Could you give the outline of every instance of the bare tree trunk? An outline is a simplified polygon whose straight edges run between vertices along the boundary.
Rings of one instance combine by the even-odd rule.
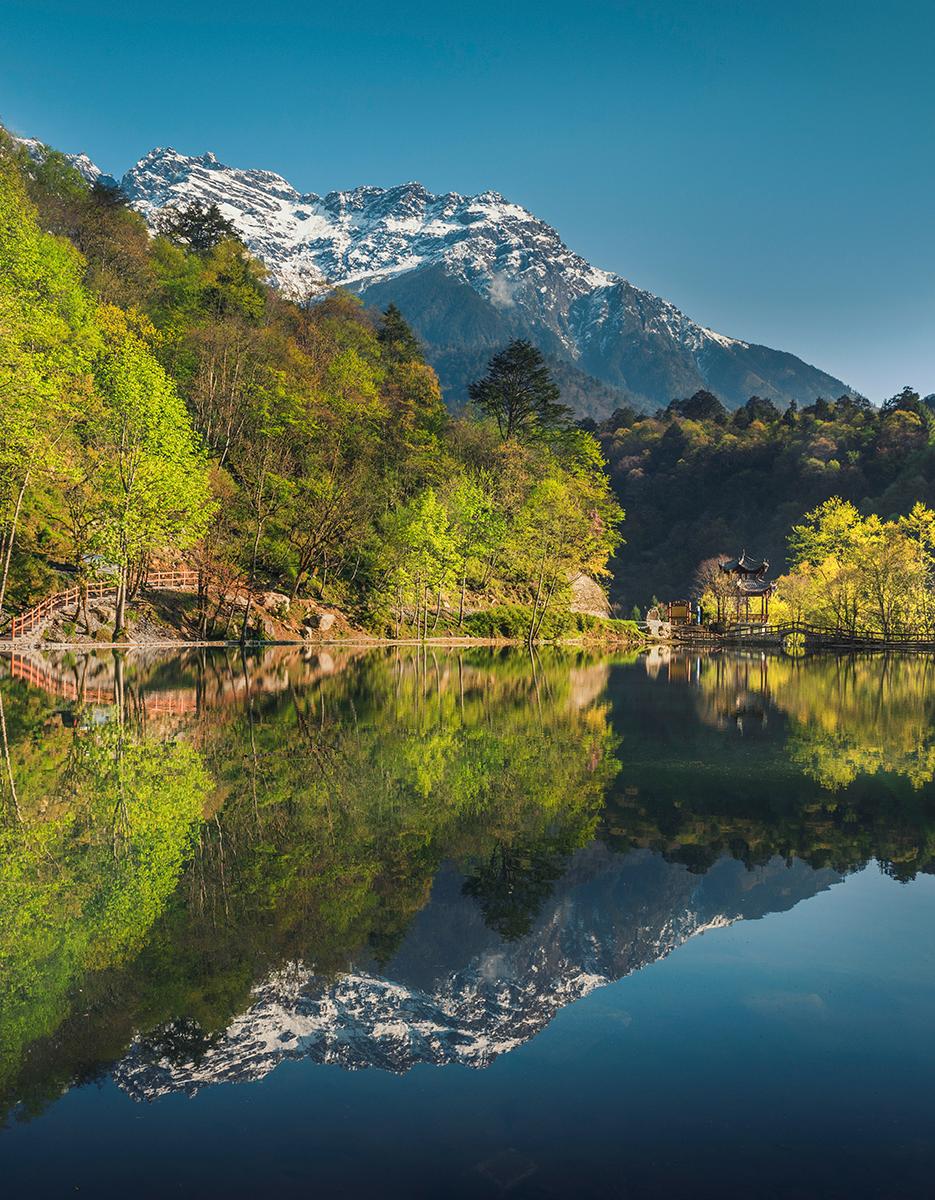
[[[0,730],[2,730],[3,749],[14,812],[17,820],[22,820],[12,768],[2,696],[0,691]]]
[[[542,590],[545,566],[544,559],[542,560],[537,584],[537,588],[532,611],[527,641],[529,646],[532,646],[536,631],[536,618]]]
[[[555,583],[553,579],[553,582],[548,589],[542,605],[538,621],[535,628],[535,638],[537,638],[555,590]]]
[[[240,640],[242,646],[246,643],[248,623],[253,597],[253,589],[255,584],[259,542],[261,537],[262,529],[262,523],[258,516],[255,538],[253,546],[250,578],[248,582],[248,589]]]
[[[253,595],[251,586],[247,593],[247,596],[240,636],[240,642],[242,647],[246,642],[248,625],[252,604]]]
[[[466,586],[466,578],[467,572],[465,568],[462,577],[460,595],[458,627],[460,628],[463,626],[464,616],[465,596]]]
[[[79,600],[80,614],[83,616],[85,636],[90,636],[89,609],[89,587],[86,580],[82,580],[80,586],[80,593]]]
[[[127,583],[127,574],[128,568],[122,568],[117,590],[115,618],[115,624],[113,636],[115,641],[124,634],[126,607]]]
[[[2,611],[5,599],[7,584],[14,540],[22,504],[31,474],[28,470],[19,490],[5,550],[2,578],[0,582],[0,611]]]

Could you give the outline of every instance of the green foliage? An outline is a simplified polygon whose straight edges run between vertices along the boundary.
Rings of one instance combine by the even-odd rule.
[[[229,220],[224,217],[215,203],[205,204],[197,199],[184,206],[164,209],[159,220],[159,232],[168,239],[186,246],[195,252],[202,253],[212,250],[225,240],[237,239],[236,230]]]
[[[935,512],[918,501],[908,515],[893,521],[883,521],[874,514],[863,518],[855,506],[835,495],[804,516],[803,522],[792,529],[789,552],[795,569],[776,581],[777,615],[854,633],[874,632],[888,638],[910,635],[935,636]]]
[[[568,424],[571,414],[570,410],[559,402],[560,390],[555,383],[540,351],[526,340],[515,340],[491,358],[486,376],[468,386],[469,396],[479,410],[496,421],[501,437],[527,439],[545,434]]]
[[[29,739],[14,747],[9,771],[16,780],[21,822],[0,829],[0,1085],[6,1083],[26,1045],[38,1038],[50,1036],[68,1013],[72,992],[86,972],[117,966],[135,954],[164,908],[192,852],[194,835],[210,785],[196,753],[189,746],[143,740],[115,722],[45,737],[41,749]],[[11,736],[15,737],[21,713],[11,713]]]
[[[32,518],[37,546],[53,551],[48,524],[35,522],[38,510],[49,515],[62,531],[67,554],[77,566],[87,549],[98,548],[111,557],[125,574],[153,553],[184,549],[199,537],[212,513],[206,475],[186,408],[143,338],[155,333],[143,318],[97,302],[82,280],[84,262],[71,244],[41,231],[9,147],[0,142],[0,337],[5,375],[0,381],[0,473],[5,531],[4,566],[0,597],[2,603],[13,542],[21,517]],[[63,205],[93,203],[53,155],[45,157],[31,182]]]
[[[500,604],[483,611],[469,614],[464,621],[465,632],[478,637],[497,640],[501,639],[522,640],[527,638],[533,618],[532,604]],[[572,614],[562,610],[549,612],[540,624],[539,637],[547,641],[569,636],[577,628]]]
[[[526,637],[537,638],[550,608],[567,603],[570,580],[584,572],[600,578],[617,543],[621,513],[608,493],[599,446],[589,433],[571,428],[543,358],[529,343],[515,342],[496,356],[474,399],[487,420],[451,418],[413,332],[394,305],[376,319],[349,293],[335,292],[316,303],[298,305],[267,288],[265,268],[249,254],[219,210],[196,203],[167,213],[153,239],[114,188],[88,187],[61,156],[45,150],[36,161],[6,146],[0,192],[0,326],[7,377],[0,399],[0,517],[21,542],[11,562],[17,598],[34,590],[46,561],[70,563],[83,578],[93,557],[115,564],[120,576],[116,634],[124,628],[126,594],[148,564],[186,555],[202,576],[199,627],[228,635],[254,630],[235,585],[245,582],[346,605],[357,619],[410,636],[461,627],[466,609],[515,601],[532,605]]]
[[[738,553],[743,547],[770,560],[774,571],[781,573],[789,563],[786,540],[790,527],[801,524],[804,514],[834,495],[855,506],[863,516],[874,511],[886,520],[908,511],[916,501],[935,508],[935,449],[931,410],[908,388],[878,409],[864,401],[846,396],[778,413],[770,402],[755,397],[732,416],[704,394],[675,402],[654,416],[621,410],[599,427],[599,435],[618,501],[640,516],[629,531],[627,547],[615,557],[614,598],[645,605],[653,593],[670,599],[689,593],[696,565],[707,558]]]

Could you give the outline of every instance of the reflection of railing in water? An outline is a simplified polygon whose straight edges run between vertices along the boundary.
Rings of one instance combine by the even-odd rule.
[[[114,685],[100,687],[45,669],[26,657],[14,653],[9,657],[10,675],[48,693],[76,703],[104,706],[113,706],[116,702]],[[156,693],[144,692],[140,698],[147,713],[153,715],[161,714],[182,715],[197,711],[198,697],[195,689],[189,688]]]
[[[117,596],[117,585],[113,583],[91,583],[84,588],[78,587],[54,593],[26,611],[11,618],[9,637],[14,639],[33,631],[52,613],[80,603],[84,596],[89,600]],[[149,572],[141,584],[143,590],[195,590],[198,586],[198,572],[190,570],[166,570]]]
[[[199,651],[182,651],[172,657],[195,675],[195,681],[184,686],[155,686],[140,675],[140,656],[132,654],[128,661],[136,664],[132,678],[124,683],[122,670],[86,656],[79,660],[81,668],[58,666],[43,660],[38,650],[7,651],[0,656],[0,665],[5,665],[8,676],[73,703],[104,706],[136,704],[149,715],[171,714],[176,715],[196,714],[208,709],[223,709],[256,695],[281,693],[297,682],[308,684],[338,673],[349,663],[367,651],[358,647],[341,655],[300,653],[295,647],[268,648],[260,658],[229,657],[227,650],[205,655]],[[209,662],[222,669],[205,669]]]

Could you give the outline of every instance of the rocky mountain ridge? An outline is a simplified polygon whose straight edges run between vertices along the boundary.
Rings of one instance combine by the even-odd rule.
[[[162,209],[198,201],[217,204],[250,248],[268,267],[272,281],[300,300],[335,286],[353,288],[375,307],[396,302],[424,342],[452,404],[465,400],[467,382],[481,372],[489,355],[513,337],[528,337],[550,357],[567,401],[580,413],[602,418],[621,402],[650,410],[704,386],[735,408],[756,393],[783,405],[794,399],[802,404],[850,391],[844,382],[790,354],[722,335],[685,315],[674,305],[614,273],[599,269],[568,248],[554,228],[493,190],[470,196],[452,192],[435,195],[414,181],[390,188],[367,186],[325,194],[301,193],[274,171],[228,167],[210,153],[192,157],[162,146],[145,154],[120,182],[135,208],[153,223]],[[84,155],[71,160],[91,181],[102,174]]]

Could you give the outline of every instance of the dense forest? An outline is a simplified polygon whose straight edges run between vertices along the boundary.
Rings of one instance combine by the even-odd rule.
[[[600,426],[585,422],[599,436],[617,497],[628,513],[626,546],[617,554],[612,594],[621,607],[646,606],[654,595],[665,600],[692,592],[696,570],[704,559],[747,551],[770,560],[773,576],[796,562],[787,542],[792,529],[810,511],[835,495],[855,506],[860,515],[877,514],[886,521],[909,514],[916,502],[935,505],[935,396],[923,398],[908,387],[878,408],[852,396],[779,411],[770,401],[754,397],[736,413],[729,413],[712,393],[700,392],[650,416],[622,408]]]
[[[570,583],[582,572],[600,578],[617,543],[622,513],[612,497],[596,437],[575,425],[537,350],[519,341],[495,357],[468,413],[451,416],[418,343],[395,308],[374,315],[341,291],[303,306],[279,296],[216,208],[196,205],[170,214],[154,236],[114,186],[87,184],[62,155],[47,150],[38,160],[0,130],[0,562],[0,609],[14,610],[68,581],[113,578],[119,586],[112,634],[120,640],[141,578],[151,566],[185,563],[200,573],[201,634],[254,636],[249,597],[257,587],[278,589],[295,602],[310,596],[349,611],[355,621],[377,633],[424,636],[448,630],[538,638],[559,632],[568,620]]]

